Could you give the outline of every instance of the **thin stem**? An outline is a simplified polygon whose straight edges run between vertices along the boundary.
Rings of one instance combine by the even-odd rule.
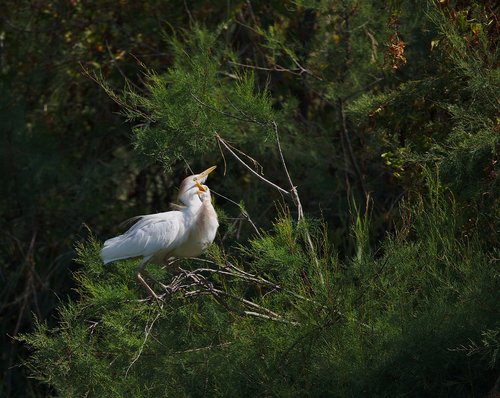
[[[223,265],[220,265],[210,260],[198,258],[191,258],[194,260],[201,262],[209,263],[219,267],[223,266],[224,268],[220,269],[204,268],[199,268],[191,272],[207,272],[235,277],[249,282],[260,283],[276,290],[284,292],[298,299],[309,302],[316,305],[325,310],[329,310],[338,315],[344,318],[355,322],[368,329],[373,330],[371,326],[365,323],[349,317],[342,312],[336,309],[333,309],[315,300],[308,298],[293,291],[282,287],[281,285],[274,283],[260,276],[249,273],[238,268],[229,262],[227,262]],[[228,268],[233,271],[227,271]]]
[[[277,123],[274,120],[272,123],[274,127],[277,144],[280,155],[283,168],[286,174],[291,188],[291,192],[292,198],[297,208],[298,216],[297,216],[299,223],[304,217],[303,208],[296,187],[293,183],[287,167],[281,147],[278,131]],[[323,275],[321,271],[319,262],[316,256],[315,248],[307,228],[305,228],[305,238],[310,249],[311,255],[314,259],[318,274],[320,279],[320,283],[324,286],[324,279]]]
[[[291,59],[297,67],[296,69],[286,68],[282,66],[277,64],[272,67],[265,67],[240,63],[239,62],[229,61],[230,64],[251,69],[272,72],[280,72],[289,73],[296,76],[302,76],[304,73],[320,81],[323,81],[323,79],[302,66],[295,58],[291,57]]]
[[[220,197],[232,203],[238,207],[240,209],[241,213],[245,218],[252,226],[259,237],[263,237],[257,227],[251,219],[248,213],[243,207],[242,205],[221,194],[217,192],[212,189],[211,192]]]
[[[289,192],[268,180],[256,172],[237,155],[230,147],[220,136],[219,134],[215,133],[215,136],[218,141],[219,142],[224,146],[229,153],[254,175],[263,181],[277,190],[281,193],[285,195],[293,195]]]
[[[300,326],[300,323],[299,323],[295,321],[290,321],[280,318],[278,318],[270,316],[256,312],[252,311],[244,311],[244,314],[253,316],[266,319],[280,322],[293,325],[294,326]]]
[[[281,147],[278,131],[277,123],[274,120],[272,123],[274,128],[278,149],[283,167],[286,175],[288,179],[291,189],[290,191],[294,202],[297,207],[298,215],[298,221],[304,218],[303,210],[297,190],[292,181],[287,167]]]
[[[127,376],[129,371],[136,361],[138,360],[142,353],[151,331],[154,324],[159,317],[161,313],[158,313],[151,323],[151,324],[145,326],[145,334],[143,342],[137,354],[133,360],[128,367],[125,375]]]
[[[232,342],[226,342],[214,346],[212,345],[204,347],[188,349],[183,351],[177,351],[173,353],[175,354],[181,354],[197,352],[205,351],[210,350],[214,348],[224,348],[232,344]]]

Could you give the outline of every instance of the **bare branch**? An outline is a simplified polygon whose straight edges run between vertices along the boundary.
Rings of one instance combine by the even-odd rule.
[[[367,329],[374,331],[371,326],[347,315],[336,309],[330,307],[310,298],[306,297],[257,275],[244,271],[228,261],[223,264],[219,264],[211,260],[196,257],[190,259],[195,261],[214,265],[219,268],[202,267],[191,271],[179,268],[180,272],[173,277],[169,285],[165,285],[160,283],[165,290],[164,294],[160,296],[162,300],[170,297],[175,293],[181,293],[185,298],[207,295],[211,295],[221,301],[221,297],[227,297],[235,300],[241,302],[244,306],[249,307],[253,311],[242,311],[248,315],[251,315],[292,324],[295,326],[301,325],[299,322],[287,320],[281,315],[271,310],[244,298],[225,291],[215,287],[212,281],[207,278],[203,273],[216,274],[226,277],[236,278],[246,282],[264,285],[268,287],[273,291],[281,291],[297,299],[308,302],[317,306],[322,309],[338,315],[345,319],[355,322]],[[138,300],[141,301],[151,301],[150,299]]]
[[[252,311],[244,311],[244,314],[253,316],[266,319],[280,322],[293,325],[294,326],[300,326],[300,323],[293,321],[289,321],[282,318],[278,318],[270,316],[256,312]]]
[[[209,294],[215,297],[225,297],[233,299],[252,309],[251,313],[258,313],[269,319],[275,320],[291,324],[299,324],[296,322],[287,320],[282,316],[271,310],[244,298],[215,287],[212,282],[205,277],[201,272],[208,272],[231,276],[238,276],[231,272],[221,270],[217,270],[209,268],[202,268],[190,271],[179,268],[180,273],[174,277],[169,285],[162,285],[166,292],[161,297],[162,300],[176,292],[180,291],[186,297],[190,297]],[[142,346],[141,349],[129,368],[129,369],[138,358],[142,352]],[[146,328],[146,334],[145,341],[153,324]],[[185,283],[186,279],[190,279],[195,283]],[[202,261],[204,259],[197,259]],[[245,313],[248,311],[242,311]]]
[[[272,123],[274,127],[277,144],[280,155],[283,168],[287,176],[289,183],[291,187],[291,191],[292,198],[297,208],[298,218],[299,223],[304,217],[302,205],[299,197],[298,192],[291,179],[284,157],[281,147],[278,131],[277,123],[274,120]],[[316,252],[311,238],[306,227],[305,232],[305,237],[310,250],[311,255],[314,259],[317,270],[320,280],[321,284],[324,285],[324,279],[323,275],[321,271],[319,262],[316,256]]]
[[[211,192],[220,197],[232,203],[237,206],[240,209],[241,213],[246,220],[250,223],[259,237],[263,237],[262,236],[259,230],[250,217],[248,213],[243,207],[242,205],[221,194],[217,192],[212,189]]]
[[[283,167],[284,170],[289,182],[291,188],[291,192],[292,198],[294,202],[297,207],[298,215],[298,222],[304,217],[302,205],[300,201],[297,190],[292,181],[287,167],[281,147],[278,131],[277,123],[274,120],[272,123],[274,128],[278,149]]]
[[[282,291],[298,299],[309,302],[321,308],[332,312],[344,318],[355,322],[368,329],[373,330],[373,329],[370,325],[349,317],[340,311],[327,306],[315,300],[308,298],[293,291],[285,288],[260,276],[246,272],[227,261],[222,265],[216,263],[210,260],[198,258],[192,258],[192,260],[209,263],[222,268],[217,269],[207,268],[199,268],[194,271],[203,272],[209,272],[238,278],[246,281],[265,285],[277,291]]]
[[[290,57],[295,64],[297,65],[297,69],[286,68],[282,66],[277,64],[272,67],[265,67],[247,64],[239,63],[240,62],[229,61],[229,63],[233,65],[251,69],[264,71],[273,72],[289,73],[296,76],[301,76],[304,74],[310,75],[312,77],[320,81],[323,81],[323,79],[302,66],[298,62],[294,57]]]
[[[143,342],[138,352],[133,360],[130,364],[125,374],[127,376],[131,368],[137,360],[138,360],[142,353],[151,331],[154,324],[161,314],[162,313],[157,313],[156,317],[155,317],[151,323],[150,325],[146,324],[145,329],[145,334]]]
[[[222,139],[218,133],[215,133],[215,136],[218,141],[219,142],[224,146],[229,153],[254,175],[269,185],[276,189],[281,193],[287,195],[291,195],[291,193],[282,188],[268,180],[256,172],[236,154],[225,141],[225,140]]]
[[[182,351],[177,351],[173,353],[176,354],[181,354],[197,352],[205,351],[209,350],[208,351],[214,348],[224,348],[231,345],[233,343],[231,342],[226,342],[214,346],[212,345],[204,347],[189,349]]]

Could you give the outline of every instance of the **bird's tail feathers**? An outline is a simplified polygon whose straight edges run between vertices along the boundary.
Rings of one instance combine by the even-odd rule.
[[[101,258],[104,264],[106,264],[118,260],[120,260],[137,256],[127,250],[127,236],[121,235],[116,237],[109,239],[105,241],[104,246],[101,251]]]

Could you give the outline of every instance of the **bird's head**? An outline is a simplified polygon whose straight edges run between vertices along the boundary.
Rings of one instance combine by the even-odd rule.
[[[202,184],[206,181],[209,174],[214,170],[215,170],[216,166],[213,166],[200,173],[192,175],[185,178],[182,182],[180,187],[178,196],[178,200],[187,205],[192,195],[208,190],[207,186]]]

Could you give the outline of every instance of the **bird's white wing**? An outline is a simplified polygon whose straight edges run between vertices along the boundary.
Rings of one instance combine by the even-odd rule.
[[[160,252],[168,253],[169,249],[174,247],[185,239],[185,229],[183,223],[183,216],[181,212],[177,211],[167,212],[144,216],[126,232],[124,234],[108,240],[104,244],[101,254],[101,258],[105,264],[117,260],[135,257],[148,257]]]

